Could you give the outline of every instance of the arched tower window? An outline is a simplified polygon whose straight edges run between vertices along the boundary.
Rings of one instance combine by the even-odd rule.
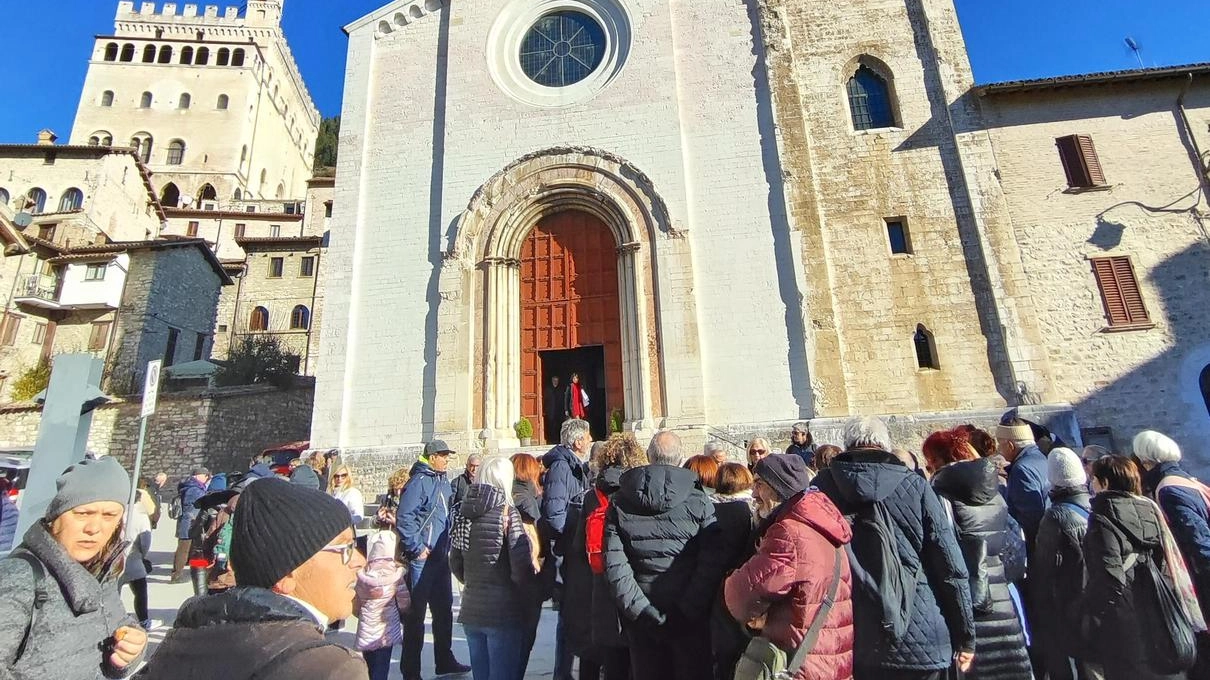
[[[158,63],[163,64],[170,64],[172,60],[173,47],[165,45],[161,47],[159,52]]]
[[[220,110],[227,110],[229,106],[229,99],[228,95],[224,94],[220,94],[217,99],[216,108]]]
[[[118,60],[119,50],[119,46],[115,43],[110,43],[106,45],[104,53],[104,60],[110,62]]]
[[[252,311],[249,322],[249,331],[264,331],[268,330],[269,324],[269,312],[265,307],[259,306]]]
[[[194,55],[194,49],[190,46],[186,46],[182,48],[179,60],[179,63],[183,65],[190,65],[193,63]]]
[[[89,138],[89,146],[112,146],[113,141],[110,133],[103,131],[95,131]]]
[[[181,140],[177,139],[170,142],[168,148],[167,165],[182,165],[186,148],[185,143]]]
[[[241,169],[247,158],[248,153],[248,149],[247,145],[244,145],[241,150],[240,164]]]
[[[131,62],[134,60],[135,52],[135,46],[132,44],[124,44],[121,51],[120,57],[120,61],[125,62]]]
[[[140,132],[131,137],[130,146],[135,149],[137,156],[145,163],[149,163],[151,156],[153,140],[150,134],[145,132]]]
[[[876,70],[863,60],[848,81],[847,90],[852,123],[855,130],[862,130],[895,127],[896,123],[890,80],[889,70]]]
[[[940,369],[934,337],[932,333],[922,324],[918,324],[913,338],[913,342],[917,359],[918,367],[922,369]]]
[[[216,58],[216,66],[226,66],[229,64],[230,56],[230,50],[227,48],[222,48],[217,51]]]
[[[191,108],[191,95],[188,93],[182,93],[179,99],[178,108],[184,110]]]
[[[100,106],[105,107],[110,107],[113,105],[114,97],[114,92],[107,90],[102,93]]]
[[[240,188],[236,188],[233,194],[233,198],[236,202],[242,200],[242,192]]]
[[[305,330],[309,328],[309,319],[310,315],[307,306],[299,305],[293,308],[291,316],[291,323],[290,328],[294,330]]]
[[[245,51],[241,48],[236,48],[232,54],[231,65],[237,67],[242,67],[245,62]]]
[[[1210,365],[1207,365],[1202,371],[1199,377],[1199,384],[1201,393],[1208,412],[1210,412]]]
[[[169,182],[162,188],[160,198],[161,204],[166,207],[175,208],[180,206],[180,191],[178,187],[175,183]]]
[[[0,205],[8,205],[11,199],[9,192],[5,188],[0,188]]]
[[[78,210],[82,207],[84,196],[82,191],[77,188],[73,187],[66,190],[61,197],[59,207],[59,212],[66,212]]]
[[[275,194],[275,199],[280,199],[284,197],[285,191],[284,184],[279,183],[276,189]]]
[[[264,190],[264,186],[267,181],[267,169],[262,169],[260,176],[260,191],[263,198]]]
[[[39,214],[44,212],[47,198],[46,192],[42,188],[34,187],[29,190],[26,195],[26,209],[35,214]]]
[[[213,201],[217,200],[217,193],[214,187],[208,183],[203,185],[198,194],[198,199],[199,203],[206,201]]]
[[[197,49],[195,65],[207,65],[209,62],[209,49],[205,47],[202,47]]]
[[[140,99],[140,108],[146,109],[151,107],[153,99],[152,93],[148,92],[143,92]]]
[[[142,61],[144,63],[154,63],[156,58],[157,52],[155,45],[146,45],[143,52]]]

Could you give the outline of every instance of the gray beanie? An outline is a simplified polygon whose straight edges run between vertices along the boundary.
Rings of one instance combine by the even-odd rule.
[[[79,506],[102,501],[110,501],[125,505],[129,502],[131,488],[129,474],[116,459],[111,457],[104,457],[96,460],[84,460],[67,468],[56,481],[57,492],[47,508],[45,516],[46,520],[53,520],[71,509]]]
[[[1059,447],[1052,450],[1047,457],[1048,474],[1050,485],[1055,488],[1081,488],[1085,486],[1087,481],[1087,476],[1081,460],[1070,448]]]

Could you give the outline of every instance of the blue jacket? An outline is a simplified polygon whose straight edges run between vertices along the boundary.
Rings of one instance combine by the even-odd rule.
[[[542,462],[546,469],[543,481],[543,494],[541,502],[542,522],[549,531],[549,538],[556,540],[562,537],[567,521],[567,513],[569,504],[589,488],[586,466],[568,447],[561,444],[554,447],[543,456]]]
[[[14,546],[19,513],[17,507],[7,493],[0,493],[0,554],[8,553]]]
[[[1164,513],[1174,537],[1189,568],[1196,590],[1200,595],[1201,605],[1204,613],[1210,613],[1210,598],[1204,594],[1210,592],[1210,510],[1201,494],[1192,489],[1169,485],[1160,491],[1157,501]],[[1181,468],[1178,462],[1161,463],[1144,475],[1144,488],[1151,495],[1164,478],[1172,476],[1195,479]]]
[[[895,524],[896,551],[903,566],[918,574],[913,610],[906,632],[899,640],[886,634],[881,628],[881,603],[876,592],[854,586],[853,599],[855,638],[854,657],[856,666],[871,670],[934,671],[950,667],[954,651],[974,651],[976,631],[968,572],[955,534],[939,498],[922,477],[906,467],[891,453],[873,450],[860,450],[841,453],[815,478],[815,486],[826,494],[844,515],[852,515],[875,502],[883,502]]]
[[[814,469],[814,459],[817,448],[813,442],[802,446],[792,443],[786,449],[786,454],[796,455],[800,457],[809,468]]]
[[[414,560],[427,548],[430,552],[429,561],[448,561],[450,516],[452,489],[445,472],[436,472],[423,457],[412,466],[410,478],[402,493],[397,511],[397,528],[403,553]]]
[[[1046,457],[1035,444],[1023,449],[1009,467],[1005,498],[1010,513],[1024,531],[1027,545],[1032,552],[1040,524],[1047,507],[1050,489]]]
[[[193,504],[207,493],[207,487],[193,477],[189,477],[178,485],[178,491],[181,501],[181,514],[177,521],[177,539],[186,540],[190,538],[190,527],[200,510]]]

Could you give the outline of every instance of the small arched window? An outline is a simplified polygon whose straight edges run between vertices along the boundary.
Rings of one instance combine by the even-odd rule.
[[[227,110],[229,106],[229,99],[228,95],[224,94],[220,94],[217,99],[217,104],[216,108],[220,110]]]
[[[148,92],[143,92],[140,99],[140,108],[146,109],[151,107],[153,99],[152,93]]]
[[[191,107],[191,95],[188,93],[182,93],[180,96],[178,106],[179,109],[186,110]]]
[[[173,47],[165,45],[161,47],[159,52],[158,63],[163,64],[170,64],[172,59]]]
[[[269,326],[269,311],[264,307],[258,306],[252,311],[249,322],[249,331],[267,331]]]
[[[155,45],[147,45],[144,49],[142,59],[142,63],[154,63],[156,58],[157,52]]]
[[[179,207],[180,201],[180,191],[178,187],[175,183],[169,182],[163,188],[160,196],[161,204],[166,207],[174,208]]]
[[[232,54],[231,65],[237,67],[242,67],[245,62],[245,51],[241,48],[236,48]]]
[[[855,130],[864,130],[894,127],[896,124],[889,80],[866,64],[862,63],[848,81],[847,90],[852,123]]]
[[[264,190],[264,186],[267,181],[267,169],[262,169],[260,176],[260,191],[263,198]]]
[[[291,323],[290,328],[294,330],[307,330],[309,327],[309,319],[310,315],[307,306],[299,305],[293,308],[291,316]]]
[[[131,138],[130,146],[135,149],[137,156],[145,163],[150,163],[153,141],[150,134],[144,132],[138,133]]]
[[[235,188],[233,195],[233,199],[237,201],[242,200],[242,192],[240,188]]]
[[[100,104],[100,106],[105,107],[110,107],[113,105],[114,97],[114,92],[107,90],[102,93]]]
[[[100,146],[100,140],[98,136],[94,135],[89,137],[88,146]]]
[[[199,190],[198,197],[199,203],[205,201],[213,201],[217,200],[217,193],[215,189],[211,184],[207,183]]]
[[[125,44],[122,48],[120,57],[120,61],[125,62],[131,62],[134,60],[135,50],[135,46],[132,44]]]
[[[115,43],[110,43],[106,45],[104,53],[104,60],[110,62],[118,60],[119,50],[119,46]]]
[[[66,212],[78,210],[82,208],[84,197],[83,193],[80,189],[72,187],[68,189],[62,194],[59,205],[59,212]]]
[[[209,49],[205,47],[202,47],[197,49],[195,64],[198,65],[207,65],[209,62]]]
[[[11,199],[9,192],[5,188],[0,188],[0,205],[8,205]]]
[[[30,189],[26,195],[26,209],[30,212],[36,214],[44,213],[47,197],[46,192],[40,188],[36,187]]]
[[[247,159],[248,149],[247,145],[244,145],[241,150],[240,164],[241,169]]]
[[[186,144],[180,139],[171,141],[168,147],[167,162],[168,165],[182,165],[186,149]]]
[[[275,199],[280,199],[284,197],[285,191],[284,184],[279,183],[276,189],[275,194]]]
[[[222,48],[217,51],[216,58],[216,66],[226,66],[229,64],[230,54],[230,50],[227,48]]]
[[[913,342],[917,359],[918,367],[922,369],[940,369],[935,342],[932,332],[927,329],[923,324],[918,324],[913,338]]]
[[[194,55],[194,49],[190,46],[186,46],[182,48],[179,59],[179,63],[182,65],[190,65],[193,63]]]

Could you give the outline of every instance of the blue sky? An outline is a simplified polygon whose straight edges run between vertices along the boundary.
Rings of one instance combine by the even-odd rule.
[[[1210,26],[1210,3],[1202,0],[955,0],[978,83],[1134,67],[1138,64],[1123,42],[1130,35],[1142,46],[1144,63],[1148,66],[1210,61],[1210,42],[1205,39],[1206,26]],[[4,76],[4,104],[0,109],[0,142],[32,142],[38,129],[48,127],[65,137],[70,131],[94,35],[111,32],[117,0],[45,0],[41,2],[4,1],[6,30],[0,44],[0,71]],[[323,115],[339,114],[346,42],[340,26],[384,4],[386,0],[287,0],[285,29],[303,74]]]

